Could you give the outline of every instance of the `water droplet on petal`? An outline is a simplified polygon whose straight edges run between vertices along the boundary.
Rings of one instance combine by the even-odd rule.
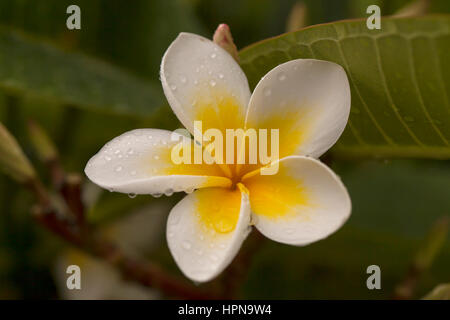
[[[174,92],[177,88],[176,85],[171,85],[171,88]]]
[[[135,198],[136,196],[136,194],[134,193],[130,193],[128,194],[129,198]]]
[[[187,82],[187,78],[184,76],[180,76],[180,79],[181,83],[185,84]]]
[[[210,84],[212,88],[213,87],[216,85],[216,81],[214,80],[210,80]]]
[[[189,241],[186,241],[182,242],[182,245],[184,249],[189,250],[192,246],[190,242]]]
[[[127,154],[131,155],[135,152],[134,151],[131,147],[129,150],[128,148]]]
[[[287,78],[285,73],[281,72],[280,74],[279,72],[278,79],[278,80],[283,81]]]
[[[224,75],[220,73],[218,76],[221,80],[222,79],[224,78]]]
[[[215,255],[213,253],[210,257],[212,261],[217,262],[219,258]]]
[[[155,155],[154,158],[155,160],[159,160],[161,158],[157,155]]]
[[[265,88],[263,91],[264,95],[267,97],[271,95],[271,89],[269,88]]]
[[[134,170],[129,173],[132,175],[136,175],[136,170],[135,172]]]
[[[162,196],[162,193],[154,193],[151,195],[155,198],[158,198]]]
[[[171,196],[174,192],[174,190],[170,188],[168,189],[163,193],[167,196]]]
[[[188,188],[186,188],[185,192],[188,194],[192,193],[194,190],[194,188],[190,187]]]
[[[215,53],[213,53],[209,56],[213,59],[216,58],[217,54]]]
[[[122,166],[121,167],[120,165],[116,167],[115,170],[117,172],[119,172],[123,169]]]
[[[111,157],[109,156],[105,156],[105,160],[108,161],[112,160],[111,159]]]

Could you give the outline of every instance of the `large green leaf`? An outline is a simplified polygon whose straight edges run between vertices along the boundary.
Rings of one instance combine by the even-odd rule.
[[[0,88],[13,94],[25,94],[63,104],[67,104],[95,111],[125,114],[150,115],[153,111],[164,104],[164,98],[158,84],[144,81],[112,66],[80,54],[69,53],[47,43],[33,39],[7,28],[0,28]]]
[[[350,80],[352,96],[352,108],[350,119],[344,134],[334,148],[335,154],[344,157],[366,156],[389,157],[409,157],[450,158],[450,15],[437,15],[418,18],[408,18],[402,19],[382,18],[380,30],[369,30],[366,26],[366,20],[344,21],[310,27],[296,32],[286,34],[257,43],[242,50],[240,54],[241,64],[249,79],[250,84],[253,88],[261,77],[271,69],[281,63],[297,58],[311,58],[332,61],[344,67]]]

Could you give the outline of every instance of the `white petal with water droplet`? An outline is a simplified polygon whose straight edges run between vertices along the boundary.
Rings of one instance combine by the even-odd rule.
[[[306,245],[324,238],[328,236],[340,228],[350,216],[351,210],[351,200],[345,187],[333,171],[319,161],[312,158],[300,156],[290,156],[280,160],[278,173],[274,175],[261,175],[257,170],[243,177],[243,184],[249,189],[251,208],[253,213],[255,226],[265,236],[275,241],[295,245]]]
[[[345,128],[349,117],[351,97],[349,83],[345,71],[340,65],[326,61],[307,59],[300,59],[287,62],[277,66],[261,79],[252,94],[247,112],[246,123],[247,128],[279,129],[280,157],[295,155],[303,155],[315,157],[319,157],[335,143]]]
[[[202,204],[200,201],[207,199],[209,204],[202,210],[215,211],[213,207],[215,202],[218,206],[231,199],[227,194],[233,191],[223,189],[223,198],[219,198],[216,188],[209,188],[198,190],[182,199],[172,210],[169,216],[167,224],[167,239],[170,250],[178,266],[186,276],[194,281],[199,282],[209,281],[215,277],[227,267],[238,251],[250,230],[250,207],[247,193],[242,192],[238,198],[235,208],[238,219],[234,230],[224,233],[216,232],[203,224],[200,220],[198,211]]]
[[[222,48],[206,38],[191,33],[180,33],[167,50],[162,61],[160,75],[163,88],[170,105],[179,119],[188,130],[193,134],[193,121],[198,120],[204,120],[198,112],[202,105],[192,103],[197,100],[210,107],[209,113],[214,112],[213,108],[220,108],[217,98],[220,94],[233,95],[242,113],[242,127],[245,117],[245,113],[250,97],[250,91],[246,77],[237,62]],[[190,76],[189,81],[183,81],[186,76]]]
[[[177,165],[171,161],[171,149],[179,141],[171,141],[172,132],[164,130],[152,129],[139,129],[125,133],[109,142],[95,155],[89,161],[85,168],[85,172],[89,179],[100,186],[109,190],[131,194],[152,194],[156,196],[163,194],[170,195],[174,192],[177,192],[212,186],[229,186],[231,183],[229,179],[222,177],[222,170],[214,165]]]

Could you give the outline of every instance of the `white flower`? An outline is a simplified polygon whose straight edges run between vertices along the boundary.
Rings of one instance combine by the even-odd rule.
[[[137,194],[169,195],[179,191],[193,192],[180,201],[170,212],[167,225],[168,244],[175,261],[186,276],[195,281],[207,281],[217,276],[233,259],[253,225],[265,236],[279,242],[295,245],[304,245],[323,239],[341,227],[351,213],[351,203],[348,193],[338,177],[327,167],[316,159],[332,146],[344,130],[350,112],[350,90],[346,73],[339,65],[329,62],[309,59],[289,61],[274,68],[258,84],[251,95],[246,77],[239,66],[227,52],[208,39],[193,34],[181,33],[164,54],[161,67],[161,80],[165,94],[173,110],[185,127],[193,134],[193,121],[202,121],[203,129],[216,128],[221,130],[238,128],[279,129],[279,169],[277,175],[261,175],[259,165],[225,165],[189,164],[175,165],[171,160],[171,149],[177,142],[171,141],[171,132],[157,129],[141,129],[128,132],[114,139],[102,148],[89,162],[85,170],[88,177],[98,185],[114,191]]]

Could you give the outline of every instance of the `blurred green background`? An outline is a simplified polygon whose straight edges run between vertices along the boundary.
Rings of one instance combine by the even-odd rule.
[[[288,246],[269,241],[255,254],[249,273],[239,293],[241,298],[307,298],[376,299],[392,297],[395,288],[404,278],[427,233],[439,217],[450,215],[450,166],[448,161],[367,159],[367,160],[333,162],[332,166],[348,188],[353,202],[353,215],[344,227],[327,239],[303,248]],[[20,30],[38,41],[52,42],[67,52],[80,52],[113,65],[156,88],[156,94],[162,96],[158,73],[162,54],[180,31],[193,32],[210,38],[219,22],[230,25],[237,47],[241,48],[254,42],[285,32],[289,13],[297,0],[248,0],[234,1],[212,0],[135,0],[131,1],[103,0],[70,1],[62,0],[1,0],[0,5],[0,25]],[[3,90],[0,94],[0,120],[15,135],[27,154],[44,177],[46,173],[31,147],[26,128],[26,119],[34,119],[44,127],[58,146],[65,168],[72,172],[82,172],[88,159],[113,137],[133,128],[178,128],[179,124],[167,105],[148,107],[150,111],[122,114],[93,110],[42,98],[33,94]],[[51,299],[64,297],[58,290],[58,277],[54,277],[57,259],[68,249],[65,244],[38,226],[30,217],[31,196],[7,177],[0,176],[0,299],[29,298]],[[374,0],[306,0],[306,25],[367,16],[365,10],[369,4],[379,4],[383,15],[391,15],[410,2],[401,0],[378,1]],[[164,216],[180,196],[155,200],[148,195],[131,199],[123,195],[102,193],[90,212],[91,222],[99,224],[113,223],[126,214],[155,201],[168,203]],[[415,297],[421,297],[438,284],[450,281],[450,242],[448,238],[430,269],[420,278]],[[154,219],[148,232],[160,231],[154,239],[149,256],[174,272],[179,274],[167,248],[164,236],[165,219]],[[366,286],[366,267],[372,264],[380,265],[382,275],[382,290],[368,290]],[[81,9],[82,30],[69,31],[66,27],[66,7],[76,3]],[[430,12],[450,13],[449,1],[431,1]],[[7,65],[0,48],[0,69]]]

